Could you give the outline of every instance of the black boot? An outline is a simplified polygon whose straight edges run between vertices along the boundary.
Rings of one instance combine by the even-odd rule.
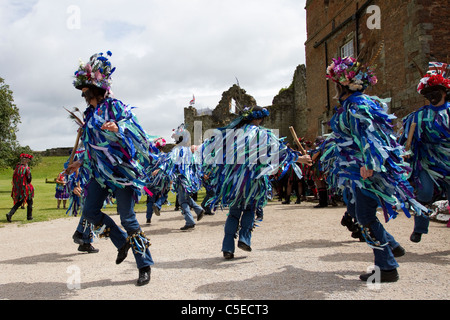
[[[8,222],[12,222],[11,217],[12,219],[12,217],[15,213],[17,209],[15,205],[10,211],[7,215],[6,213],[6,218]]]
[[[380,276],[379,280],[381,283],[390,282],[395,282],[399,280],[399,275],[397,269],[392,269],[394,270],[380,270]],[[360,275],[360,280],[364,281],[368,281],[374,275],[375,271],[370,272],[372,273],[368,273]]]
[[[230,252],[224,251],[223,252],[223,257],[228,260],[232,259],[234,258],[234,254]]]
[[[97,249],[94,247],[89,243],[85,243],[80,245],[79,244],[78,251],[82,252],[93,253],[98,253],[99,251],[99,249]]]
[[[422,234],[417,232],[413,232],[410,237],[410,241],[417,243],[419,243],[421,240]]]
[[[320,189],[318,190],[319,196],[319,204],[314,207],[314,208],[318,208],[327,207],[328,205],[328,194],[326,189]]]
[[[406,254],[406,251],[400,244],[397,248],[393,249],[392,248],[392,252],[394,256],[395,257],[400,257]]]
[[[148,266],[139,269],[139,276],[136,285],[138,286],[142,286],[148,284],[150,281],[151,268],[152,267]]]
[[[153,212],[154,212],[156,216],[160,216],[160,209],[154,204],[152,208],[153,208]]]
[[[290,195],[288,195],[287,197],[286,195],[286,200],[281,203],[283,204],[290,204]]]
[[[238,248],[239,248],[245,251],[250,252],[252,251],[252,248],[243,242],[239,241],[238,242],[238,246],[237,244]]]
[[[82,238],[82,233],[78,232],[80,231],[75,231],[72,237],[74,242],[75,243],[80,245],[84,244],[83,237]]]
[[[129,250],[131,246],[129,242],[128,241],[118,250],[118,254],[116,260],[116,264],[120,264],[127,257],[128,251]]]
[[[357,230],[357,231],[352,232],[351,237],[357,239],[359,239],[360,242],[364,242],[366,241],[363,235],[362,234],[361,230]]]
[[[30,204],[30,201],[27,205],[27,220],[33,220],[32,213],[32,209],[33,207],[32,200]]]
[[[357,224],[351,216],[346,212],[345,213],[341,220],[341,225],[347,227],[347,229],[351,232],[355,232],[359,231],[359,228]]]

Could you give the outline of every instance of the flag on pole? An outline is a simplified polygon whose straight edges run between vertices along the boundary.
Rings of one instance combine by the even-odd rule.
[[[432,75],[439,74],[441,74],[444,78],[448,78],[449,77],[450,65],[446,63],[438,62],[429,62],[429,68],[428,73]]]
[[[193,98],[190,102],[190,106],[193,106],[195,103],[195,97],[193,94]]]

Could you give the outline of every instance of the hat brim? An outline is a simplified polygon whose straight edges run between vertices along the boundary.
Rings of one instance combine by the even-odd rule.
[[[423,88],[420,92],[420,94],[424,95],[431,92],[439,90],[443,90],[445,92],[449,89],[442,85],[433,85],[435,86],[430,86]]]
[[[103,89],[101,88],[91,84],[82,84],[80,85],[75,86],[76,89],[81,90],[84,88],[93,89],[91,88],[96,88]]]

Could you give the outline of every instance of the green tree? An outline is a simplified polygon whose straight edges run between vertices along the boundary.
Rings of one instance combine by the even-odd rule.
[[[32,151],[28,146],[24,147],[20,146],[17,140],[16,132],[18,131],[17,127],[20,122],[19,108],[14,103],[13,93],[5,82],[3,78],[0,77],[0,168],[10,167],[14,168],[18,161],[21,153],[31,153]],[[36,165],[39,161],[40,157],[36,157],[33,162]]]

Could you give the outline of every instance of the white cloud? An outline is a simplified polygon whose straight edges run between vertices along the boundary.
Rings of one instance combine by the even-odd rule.
[[[72,86],[72,76],[80,58],[85,61],[95,52],[111,50],[113,54],[111,61],[117,70],[114,76],[113,91],[118,99],[137,107],[136,113],[142,125],[150,134],[161,135],[170,140],[170,131],[183,121],[184,110],[195,93],[198,108],[215,107],[223,94],[238,78],[242,87],[262,105],[269,105],[279,89],[289,85],[297,65],[304,62],[304,44],[306,37],[304,1],[292,0],[191,0],[187,1],[175,0],[120,0],[72,1],[37,0],[33,1],[1,0],[0,29],[9,31],[0,33],[0,75],[13,90],[16,104],[20,108],[22,123],[19,127],[19,142],[35,150],[72,145],[75,134],[63,108],[85,107],[79,93]],[[76,20],[68,8],[73,5],[80,9]],[[80,25],[73,29],[73,23],[78,21]]]

